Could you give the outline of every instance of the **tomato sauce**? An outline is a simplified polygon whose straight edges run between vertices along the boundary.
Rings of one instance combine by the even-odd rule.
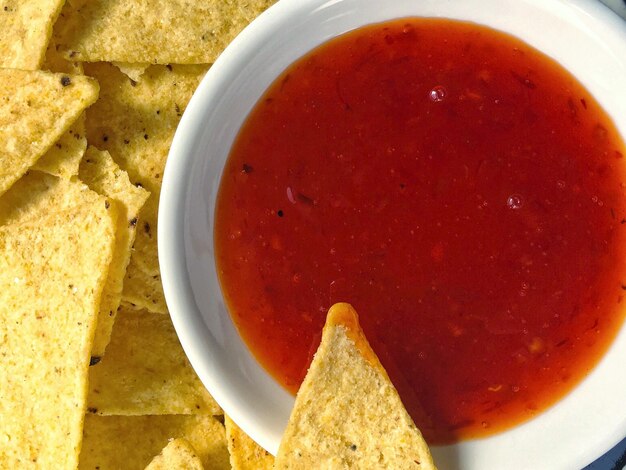
[[[569,392],[597,363],[624,321],[623,297],[626,287],[624,146],[612,122],[582,85],[556,62],[513,37],[474,24],[434,19],[405,19],[358,29],[324,44],[290,66],[267,91],[244,123],[223,173],[216,211],[215,244],[220,281],[232,316],[242,336],[262,365],[287,389],[295,393],[316,350],[328,307],[339,301],[351,302],[359,313],[365,333],[402,396],[405,405],[432,444],[490,435],[533,417]]]

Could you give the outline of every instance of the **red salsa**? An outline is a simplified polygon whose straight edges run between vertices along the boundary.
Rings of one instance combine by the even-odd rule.
[[[291,65],[266,92],[242,127],[222,176],[216,214],[215,243],[219,278],[232,316],[242,336],[263,366],[289,390],[296,392],[316,348],[328,308],[337,301],[351,302],[359,313],[365,333],[402,396],[403,401],[432,444],[492,434],[535,416],[571,390],[597,363],[624,321],[626,222],[624,146],[612,122],[582,85],[556,62],[511,36],[477,25],[447,20],[405,19],[362,28],[328,42]]]

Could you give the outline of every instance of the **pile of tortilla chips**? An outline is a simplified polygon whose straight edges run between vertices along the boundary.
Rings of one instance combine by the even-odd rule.
[[[199,381],[178,342],[163,296],[157,254],[157,214],[161,181],[169,148],[181,115],[202,77],[226,44],[251,20],[271,4],[271,0],[0,0],[0,373],[0,468],[160,469],[229,469],[307,468],[323,461],[338,466],[371,464],[371,456],[380,454],[380,463],[396,463],[408,456],[422,469],[432,465],[428,451],[377,361],[358,359],[359,346],[341,360],[354,362],[354,381],[364,380],[362,388],[375,383],[386,393],[371,398],[373,409],[353,420],[346,419],[346,409],[329,399],[346,391],[333,389],[332,372],[314,365],[305,383],[276,463],[225,415]],[[385,442],[359,440],[369,433],[338,440],[336,430],[325,431],[328,423],[342,422],[348,437],[379,413],[388,417],[378,423],[385,428]],[[337,344],[326,332],[316,360],[321,361]],[[312,406],[311,393],[326,397],[325,415]],[[390,419],[403,422],[397,430],[388,430]]]

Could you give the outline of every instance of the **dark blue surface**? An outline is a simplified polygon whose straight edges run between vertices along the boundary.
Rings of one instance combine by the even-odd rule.
[[[594,462],[583,469],[584,470],[622,470],[626,468],[626,438],[619,443],[619,444],[606,454]]]

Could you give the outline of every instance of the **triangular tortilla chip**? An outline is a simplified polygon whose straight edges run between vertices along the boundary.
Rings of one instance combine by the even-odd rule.
[[[128,267],[124,281],[124,287],[122,299],[124,304],[135,309],[144,309],[154,313],[167,314],[167,308],[160,274],[150,275],[145,272],[131,257],[131,262]],[[155,252],[154,258],[158,257]]]
[[[108,154],[93,149],[88,152],[89,157],[81,166],[81,175],[94,191],[79,180],[65,180],[37,171],[31,171],[12,186],[0,199],[0,224],[11,222],[16,223],[39,218],[46,217],[51,207],[58,211],[68,209],[76,205],[77,201],[102,199],[99,193],[116,201],[119,206],[119,218],[117,222],[114,260],[108,272],[106,285],[101,300],[101,304],[92,353],[94,357],[101,357],[110,338],[111,331],[121,296],[122,284],[129,258],[134,236],[137,213],[150,193],[129,183],[128,177],[112,160]]]
[[[84,73],[82,63],[67,57],[62,52],[59,42],[60,41],[59,30],[64,28],[66,21],[64,10],[63,9],[54,26],[52,36],[49,41],[44,60],[41,69],[57,73],[66,73],[78,75],[83,75]]]
[[[274,457],[268,452],[262,448],[232,421],[229,416],[225,415],[226,438],[228,443],[228,448],[230,455],[230,462],[233,470],[271,470],[274,466]]]
[[[112,257],[117,213],[113,202],[100,197],[61,212],[50,211],[46,218],[0,227],[0,368],[2,375],[0,382],[0,426],[3,437],[0,441],[0,468],[76,468],[82,437],[82,427],[86,405],[87,380],[91,346],[101,294]]]
[[[56,176],[67,179],[77,175],[80,163],[87,147],[87,140],[85,136],[85,130],[84,115],[81,115],[48,151],[33,165],[33,169],[38,170]]]
[[[14,68],[25,70],[36,70],[41,66],[52,31],[53,25],[64,3],[64,0],[3,0],[0,4],[0,47],[0,67]]]
[[[153,312],[167,313],[161,282],[157,254],[157,215],[159,195],[162,177],[171,142],[181,116],[194,91],[207,70],[207,66],[150,66],[143,74],[139,82],[132,81],[111,63],[84,64],[86,73],[96,78],[101,85],[100,100],[87,111],[87,130],[88,140],[99,148],[108,150],[117,164],[128,173],[132,182],[143,186],[152,193],[139,216],[135,245],[124,283],[123,300]]]
[[[111,61],[116,62],[162,64],[200,64],[213,63],[219,54],[248,23],[273,3],[273,0],[249,0],[245,2],[218,0],[143,0],[130,3],[125,0],[92,0],[71,3],[76,9],[65,8],[71,18],[64,33],[64,46],[68,54],[76,57],[85,62]]]
[[[158,217],[158,208],[160,193],[155,190],[144,206],[139,216],[142,230],[138,231],[137,241],[134,246],[133,263],[144,273],[149,276],[159,275],[160,271],[156,257],[157,251],[157,245],[156,241]]]
[[[33,72],[5,69],[0,69],[0,196],[17,180],[59,139],[78,118],[86,107],[92,104],[97,99],[99,87],[95,80],[83,76],[60,74],[38,71]]]
[[[357,315],[349,304],[336,304],[329,311],[321,342],[302,385],[298,392],[295,405],[276,457],[275,469],[336,468],[370,468],[435,469],[428,447],[421,434],[404,408],[399,396],[360,328]]]
[[[203,470],[204,468],[200,459],[191,445],[185,438],[178,438],[170,441],[160,454],[155,457],[146,468],[146,470]]]
[[[206,390],[191,366],[180,344],[169,315],[157,315],[144,311],[136,311],[121,307],[118,313],[113,332],[106,354],[100,362],[90,368],[88,406],[90,412],[103,415],[209,414],[215,415],[221,414],[221,409]]]
[[[84,112],[59,139],[34,165],[33,169],[64,178],[70,178],[77,175],[80,162],[87,147]],[[83,75],[82,63],[67,61],[59,52],[53,35],[48,48],[42,69],[55,73],[61,73]],[[63,21],[60,16],[59,21]]]
[[[132,81],[115,66],[105,63],[85,64],[85,73],[97,79],[100,85],[100,100],[87,112],[87,135],[91,144],[103,150],[108,150],[114,159],[130,176],[134,183],[140,183],[152,192],[160,187],[166,160],[173,137],[181,117],[191,97],[207,70],[209,66],[151,66],[146,69],[139,82]]]
[[[86,415],[85,420],[83,445],[81,450],[79,469],[84,470],[100,469],[105,470],[115,469],[134,470],[143,470],[150,462],[167,444],[171,438],[184,438],[190,443],[206,469],[215,470],[230,469],[224,426],[212,416],[202,415],[122,416],[102,416]]]
[[[106,151],[100,151],[93,147],[89,147],[80,165],[79,174],[80,179],[88,185],[91,190],[117,201],[122,209],[122,216],[118,225],[113,262],[109,271],[106,285],[103,294],[100,309],[100,313],[93,346],[92,354],[95,358],[102,356],[110,339],[116,313],[121,301],[123,286],[123,281],[130,258],[137,228],[138,215],[140,210],[148,198],[150,193],[144,189],[137,187],[131,183],[126,172],[121,170]]]

